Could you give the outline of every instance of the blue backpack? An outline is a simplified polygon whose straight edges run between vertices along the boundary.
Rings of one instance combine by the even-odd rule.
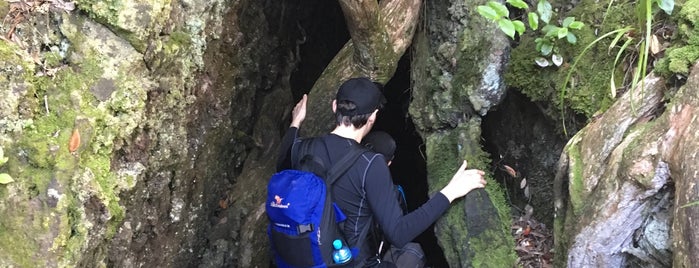
[[[293,168],[281,171],[273,175],[269,181],[267,190],[266,213],[270,221],[268,228],[268,234],[275,263],[279,268],[290,267],[335,267],[343,265],[334,263],[332,257],[334,240],[340,239],[345,246],[347,243],[339,225],[346,217],[337,206],[333,203],[331,187],[333,183],[353,165],[356,160],[366,149],[359,146],[353,146],[349,152],[328,171],[323,161],[309,153],[316,142],[317,138],[312,138],[301,141],[299,155],[303,157],[299,161],[292,151],[292,162]],[[352,248],[353,256],[357,254],[356,248]]]

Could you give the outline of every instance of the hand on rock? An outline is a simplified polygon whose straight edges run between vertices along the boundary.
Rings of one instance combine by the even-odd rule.
[[[484,188],[487,183],[484,177],[484,172],[480,170],[476,169],[467,169],[467,163],[468,162],[464,161],[460,168],[456,172],[447,186],[443,188],[440,192],[446,196],[449,200],[451,202],[457,198],[461,197],[465,195],[474,189],[479,188]]]

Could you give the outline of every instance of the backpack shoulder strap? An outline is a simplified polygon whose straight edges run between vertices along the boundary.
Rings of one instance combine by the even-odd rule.
[[[350,168],[362,154],[368,150],[368,149],[353,144],[350,148],[350,150],[345,156],[332,166],[328,173],[328,177],[326,181],[326,185],[330,186]]]

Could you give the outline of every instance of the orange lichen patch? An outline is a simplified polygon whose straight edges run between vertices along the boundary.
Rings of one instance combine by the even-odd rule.
[[[78,128],[74,129],[69,141],[69,150],[72,154],[73,153],[79,148],[81,142],[80,137],[80,135],[78,129],[76,129]]]

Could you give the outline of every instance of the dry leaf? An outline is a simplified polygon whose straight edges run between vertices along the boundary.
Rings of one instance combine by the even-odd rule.
[[[539,57],[535,59],[535,63],[539,66],[542,67],[546,67],[550,65],[549,61],[546,59],[542,57]]]
[[[515,178],[518,177],[517,174],[517,172],[511,167],[507,165],[504,165],[505,171],[511,176]]]
[[[552,61],[556,66],[560,66],[563,62],[563,57],[559,55],[555,54],[553,54],[552,57]]]
[[[652,34],[649,43],[650,52],[654,55],[655,55],[662,51],[662,47],[659,41],[657,36],[654,34]]]
[[[526,198],[530,198],[530,195],[529,188],[527,185],[524,189],[524,194]]]
[[[69,151],[72,153],[76,151],[80,145],[81,141],[80,140],[80,135],[78,130],[76,127],[73,132],[70,138],[69,145]]]
[[[523,178],[520,183],[520,188],[523,189],[527,186],[527,182],[526,178]]]

